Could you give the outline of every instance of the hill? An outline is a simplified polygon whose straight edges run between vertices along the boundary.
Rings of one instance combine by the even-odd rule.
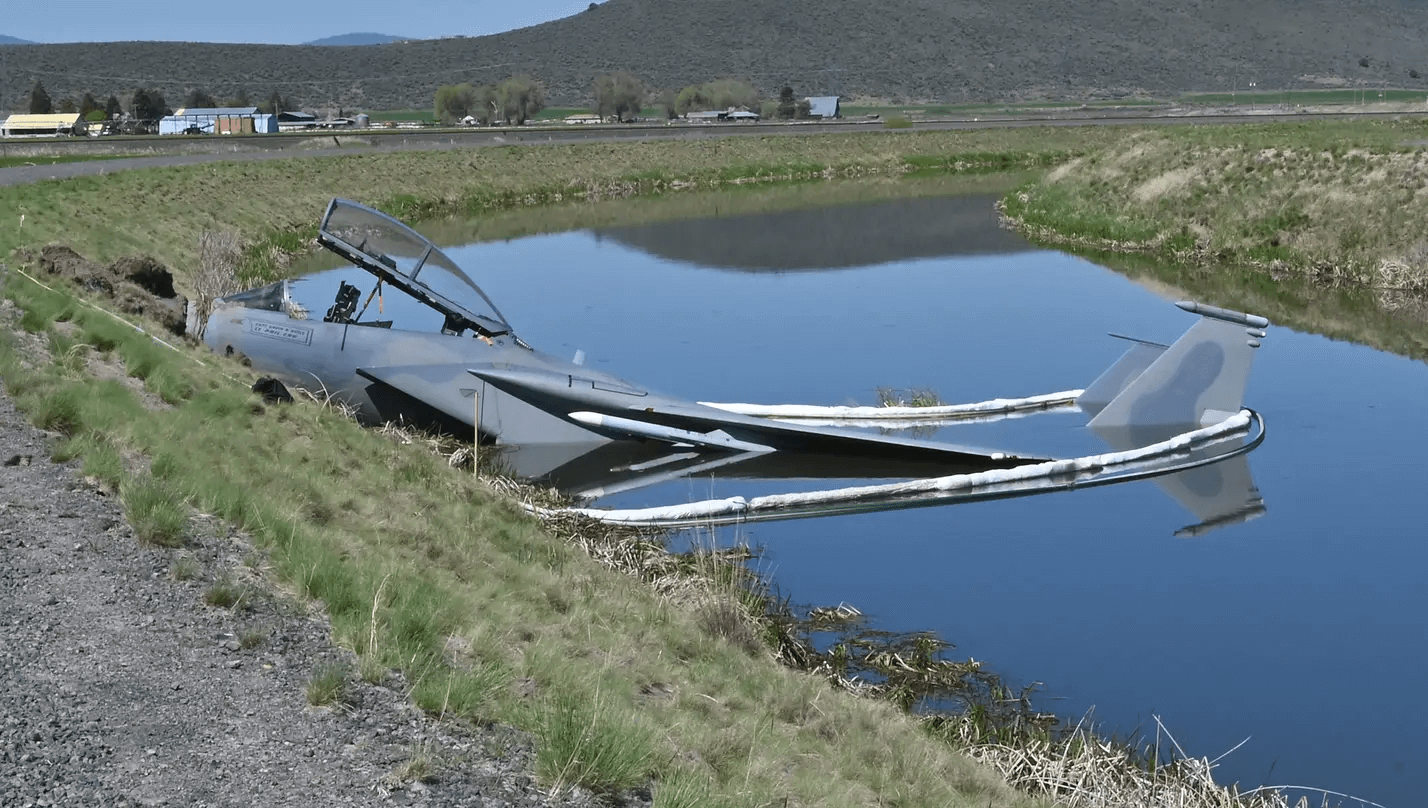
[[[336,35],[302,43],[306,45],[323,46],[354,46],[384,44],[401,41],[408,38],[370,32],[361,32]]]
[[[0,35],[0,45],[23,44],[36,44],[31,41],[5,35]]]
[[[462,81],[485,84],[523,71],[541,80],[553,105],[584,104],[596,75],[627,69],[656,89],[672,89],[726,75],[749,80],[771,97],[786,82],[800,94],[831,94],[903,102],[1105,98],[1139,94],[1170,95],[1186,91],[1243,91],[1253,82],[1260,90],[1332,86],[1402,86],[1428,89],[1428,15],[1419,0],[1358,0],[1350,13],[1333,0],[1096,0],[1049,4],[1036,0],[707,0],[607,0],[571,17],[496,35],[357,46],[291,46],[145,42],[14,46],[0,82],[0,93],[12,104],[39,77],[55,99],[84,92],[128,98],[141,81],[175,100],[197,86],[222,99],[245,89],[254,98],[278,90],[306,107],[383,108],[429,107],[437,86]]]

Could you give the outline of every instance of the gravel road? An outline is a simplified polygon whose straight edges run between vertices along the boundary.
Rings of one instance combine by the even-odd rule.
[[[286,595],[266,578],[261,559],[243,535],[212,519],[194,516],[189,544],[177,551],[139,545],[117,501],[80,476],[76,466],[49,460],[55,436],[38,431],[0,394],[0,741],[0,806],[387,806],[593,806],[596,799],[579,790],[555,799],[538,788],[531,773],[531,739],[508,726],[470,727],[432,720],[409,704],[399,675],[376,687],[349,676],[349,693],[341,707],[311,707],[304,691],[315,670],[326,664],[353,664],[350,654],[332,645],[324,615]],[[222,578],[248,585],[249,595],[232,609],[204,605],[204,592]],[[0,301],[0,328],[16,320],[14,304]],[[647,804],[648,795],[631,794],[624,805]],[[423,779],[411,762],[434,764]]]

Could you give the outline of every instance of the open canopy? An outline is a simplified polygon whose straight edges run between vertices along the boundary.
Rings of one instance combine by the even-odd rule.
[[[467,274],[424,237],[392,217],[349,200],[332,199],[319,228],[318,241],[325,247],[444,315],[451,330],[470,328],[482,336],[496,336],[513,332],[510,325],[489,298]]]

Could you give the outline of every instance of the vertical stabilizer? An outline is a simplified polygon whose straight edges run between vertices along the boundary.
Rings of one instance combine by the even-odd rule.
[[[1268,325],[1266,318],[1191,302],[1179,302],[1178,307],[1202,316],[1182,337],[1155,356],[1143,345],[1136,346],[1083,394],[1084,407],[1090,411],[1102,398],[1111,397],[1089,424],[1090,428],[1111,427],[1187,425],[1193,428],[1217,423],[1240,411],[1254,353],[1260,345]],[[1149,363],[1136,375],[1136,367],[1149,359]]]
[[[1152,364],[1170,346],[1115,334],[1110,334],[1115,338],[1128,340],[1133,344],[1120,359],[1104,372],[1077,397],[1076,403],[1084,411],[1094,416],[1101,411]]]

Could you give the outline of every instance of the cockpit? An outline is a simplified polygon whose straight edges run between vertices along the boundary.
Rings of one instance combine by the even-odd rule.
[[[376,277],[369,291],[343,279],[332,297],[324,296],[324,322],[391,328],[394,321],[366,316],[370,307],[375,315],[384,310],[384,294],[397,289],[405,302],[427,310],[426,322],[434,311],[442,334],[459,336],[467,334],[488,339],[513,333],[510,325],[483,290],[456,264],[428,240],[400,222],[380,212],[347,200],[333,199],[320,225],[318,240],[324,247]],[[284,313],[294,319],[308,319],[313,311],[323,310],[311,296],[298,292],[305,279],[293,278],[224,297],[221,304]]]

